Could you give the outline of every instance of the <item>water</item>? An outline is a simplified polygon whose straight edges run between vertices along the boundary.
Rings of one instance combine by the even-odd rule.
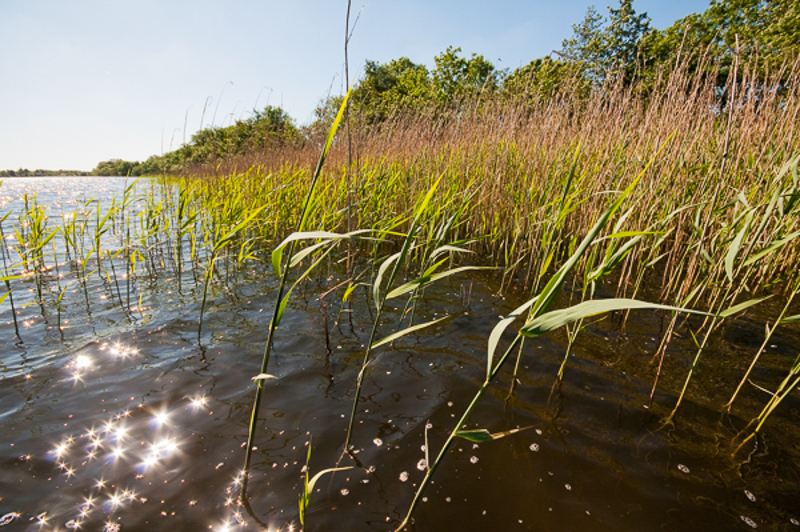
[[[64,291],[61,332],[54,313],[55,271],[43,272],[48,306],[39,306],[32,276],[13,283],[22,343],[16,338],[8,299],[0,307],[0,427],[0,526],[8,530],[255,530],[299,530],[297,502],[309,443],[312,447],[311,474],[336,465],[341,455],[356,378],[371,328],[368,290],[356,290],[351,313],[333,292],[320,303],[318,296],[343,278],[333,263],[295,293],[277,335],[269,370],[277,379],[266,382],[247,508],[235,503],[254,388],[250,379],[258,372],[276,283],[264,260],[230,272],[227,284],[218,283],[210,295],[201,346],[196,343],[201,282],[190,268],[177,280],[166,256],[158,279],[142,271],[128,292],[124,267],[118,264],[116,276],[86,275],[86,290],[75,278],[75,263],[59,258]],[[764,393],[750,388],[730,417],[719,410],[762,338],[763,324],[751,315],[722,331],[703,364],[673,427],[658,428],[671,409],[693,354],[690,337],[677,338],[668,352],[663,381],[652,408],[648,404],[662,315],[640,311],[622,329],[616,316],[593,324],[581,333],[560,389],[552,386],[566,346],[563,333],[528,343],[514,395],[506,401],[513,362],[476,408],[471,424],[494,432],[525,428],[517,434],[489,443],[456,442],[423,497],[410,530],[463,530],[800,530],[799,402],[793,397],[773,416],[754,450],[731,459],[731,439],[761,407]],[[496,296],[493,279],[460,277],[428,291],[418,311],[420,321],[452,313],[450,321],[377,351],[367,376],[355,432],[356,460],[344,457],[339,464],[353,469],[324,477],[317,483],[306,518],[308,530],[385,531],[400,522],[425,471],[425,426],[433,456],[484,378],[486,342],[493,325],[521,301]],[[35,188],[52,221],[86,199],[123,193],[124,179],[6,179],[0,189],[5,211],[19,208],[22,191]],[[797,333],[777,333],[754,382],[778,383],[800,346]],[[121,246],[122,233],[104,235],[104,247]],[[384,331],[397,321],[399,310],[389,314]],[[123,311],[118,299],[131,300],[132,312]],[[8,236],[14,215],[2,225]]]

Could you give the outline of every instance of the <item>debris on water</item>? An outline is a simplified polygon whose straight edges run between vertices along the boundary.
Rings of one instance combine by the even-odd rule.
[[[18,512],[10,512],[0,517],[0,526],[6,526],[21,516]]]
[[[744,490],[744,493],[747,498],[752,502],[756,502],[757,500],[754,494],[751,492],[747,490]]]
[[[740,517],[743,522],[752,528],[757,528],[757,524],[750,518],[742,515]]]
[[[678,464],[677,468],[682,472],[687,474],[690,473],[690,469],[686,466],[682,464]]]

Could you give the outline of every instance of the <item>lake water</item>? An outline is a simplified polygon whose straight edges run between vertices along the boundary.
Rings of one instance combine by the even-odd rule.
[[[110,252],[98,273],[87,244],[85,269],[63,251],[61,235],[45,247],[50,267],[39,275],[43,305],[34,275],[11,281],[20,339],[16,335],[8,298],[0,306],[0,526],[7,530],[300,530],[297,505],[309,441],[312,446],[311,473],[334,466],[340,458],[357,376],[372,322],[368,289],[355,291],[352,307],[342,306],[340,293],[318,297],[345,277],[334,262],[294,294],[277,334],[264,395],[249,491],[250,509],[236,503],[254,387],[250,378],[258,373],[277,281],[263,260],[239,269],[223,267],[210,297],[200,346],[196,340],[203,279],[189,266],[178,280],[166,254],[151,253],[133,274],[113,252],[126,244],[122,229],[104,233],[101,246]],[[730,441],[765,402],[763,391],[748,390],[731,416],[719,409],[763,338],[763,321],[747,315],[719,334],[673,426],[660,429],[660,421],[671,410],[695,350],[687,333],[670,344],[665,376],[652,406],[648,405],[654,367],[651,363],[666,317],[640,311],[622,329],[618,316],[599,321],[581,332],[561,387],[552,387],[567,344],[562,332],[527,344],[516,389],[507,399],[513,363],[478,405],[471,422],[493,432],[526,428],[513,436],[486,443],[455,442],[417,509],[410,530],[726,531],[731,530],[800,530],[800,402],[792,396],[771,419],[755,446],[733,459]],[[420,320],[451,314],[451,320],[378,350],[369,368],[354,437],[355,460],[345,457],[340,465],[354,468],[324,477],[317,484],[306,519],[306,530],[387,531],[400,522],[423,475],[425,426],[432,449],[436,451],[484,379],[487,340],[494,325],[523,300],[524,293],[497,295],[494,278],[461,276],[427,291],[419,309]],[[62,222],[61,214],[84,208],[89,234],[96,223],[97,199],[102,213],[127,187],[123,178],[7,178],[0,187],[3,221],[9,273],[21,272],[13,229],[26,192],[46,208],[51,229]],[[799,335],[791,331],[776,334],[754,381],[778,382],[800,347]],[[150,187],[144,180],[137,184],[137,199]],[[135,223],[139,200],[130,204],[130,217]],[[396,309],[386,322],[388,328],[403,309]]]

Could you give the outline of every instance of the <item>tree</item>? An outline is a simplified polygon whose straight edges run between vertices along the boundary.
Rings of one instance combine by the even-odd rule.
[[[455,100],[477,95],[484,90],[492,92],[497,89],[505,73],[496,71],[495,66],[481,55],[472,54],[469,60],[459,56],[460,47],[455,48],[449,46],[446,51],[436,56],[435,61],[436,67],[432,73],[432,79],[435,96],[442,102],[451,103]]]
[[[650,29],[650,19],[646,13],[637,14],[633,7],[633,0],[620,0],[618,9],[609,8],[610,14],[609,24],[603,33],[604,49],[604,60],[606,68],[625,76],[625,80],[630,80],[636,68],[641,39],[646,36]]]
[[[582,23],[572,25],[573,31],[573,37],[562,42],[562,51],[558,54],[568,61],[583,65],[588,77],[593,80],[603,79],[604,71],[603,61],[604,53],[603,31],[604,19],[597,11],[593,4],[587,9],[587,13]]]
[[[504,92],[513,97],[524,97],[531,103],[551,98],[563,91],[573,92],[577,91],[579,95],[588,93],[589,85],[583,77],[581,66],[577,63],[564,60],[553,60],[549,57],[534,60],[524,66],[517,69],[505,78],[503,85]]]
[[[725,85],[737,48],[737,38],[740,58],[745,58],[762,73],[773,71],[788,59],[792,61],[800,49],[800,3],[795,0],[714,0],[705,12],[684,17],[665,30],[652,32],[644,38],[642,46],[649,64],[655,68],[673,61],[680,50],[682,50],[691,70],[698,68],[702,55],[711,58],[711,68],[719,67],[718,84]]]
[[[650,20],[646,13],[637,14],[633,7],[633,0],[619,0],[619,7],[616,9],[609,7],[609,17],[607,25],[594,6],[590,6],[582,23],[573,25],[573,37],[563,41],[561,54],[565,59],[581,64],[588,79],[597,84],[602,83],[609,72],[619,73],[629,81],[636,67],[641,40],[650,31]]]

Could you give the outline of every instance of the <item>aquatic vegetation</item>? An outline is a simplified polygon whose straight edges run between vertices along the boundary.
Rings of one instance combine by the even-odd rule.
[[[239,368],[224,368],[244,381],[225,385],[224,397],[237,397],[254,378],[252,408],[229,399],[227,414],[247,436],[227,430],[235,461],[244,448],[244,466],[229,493],[236,525],[268,512],[248,505],[276,487],[260,481],[278,466],[294,475],[291,518],[307,524],[324,474],[341,496],[355,493],[359,482],[377,479],[373,465],[411,441],[415,452],[378,480],[401,485],[384,496],[405,511],[390,515],[391,526],[403,529],[417,513],[447,461],[491,469],[494,457],[460,445],[531,437],[518,445],[526,452],[547,452],[547,442],[507,419],[487,422],[480,413],[491,401],[532,415],[540,398],[532,388],[569,387],[581,372],[576,362],[597,337],[599,318],[626,343],[641,308],[661,312],[664,327],[655,326],[630,381],[654,383],[645,426],[692,419],[698,406],[724,416],[729,456],[758,444],[793,399],[800,377],[797,353],[776,352],[772,343],[789,344],[796,327],[800,236],[800,192],[795,117],[800,107],[797,87],[787,87],[780,100],[766,96],[757,104],[736,91],[724,113],[714,111],[714,83],[676,73],[661,80],[645,100],[625,87],[608,86],[588,99],[540,102],[489,100],[451,115],[401,115],[368,132],[354,130],[355,163],[345,163],[345,146],[334,138],[342,112],[311,165],[312,148],[295,147],[290,157],[215,176],[153,178],[124,184],[117,198],[77,198],[59,213],[28,194],[0,219],[3,267],[0,312],[10,311],[7,337],[29,341],[25,323],[41,323],[44,340],[69,351],[72,341],[98,337],[91,329],[105,322],[112,331],[154,327],[159,305],[178,307],[185,313],[177,329],[191,331],[170,349],[186,349],[187,373],[198,376],[224,361],[211,352],[227,339],[229,322],[251,320],[260,324],[245,342],[263,344],[260,369],[242,377]],[[476,333],[474,322],[455,324],[469,304],[475,275],[486,276],[512,309],[493,324],[496,308],[481,313],[487,349],[477,369],[456,354],[431,358],[467,375],[450,389],[413,391],[433,403],[465,403],[446,411],[447,431],[429,429],[428,410],[377,420],[372,405],[381,390],[431,378],[424,370],[405,377],[381,360],[425,351],[445,337]],[[325,366],[295,398],[270,359],[276,350],[286,359],[304,359],[281,341],[302,334],[293,329],[298,304],[315,313]],[[311,445],[303,415],[291,420],[297,433],[278,442],[293,451],[308,441],[306,464],[287,450],[278,463],[263,447],[276,438],[270,428],[289,402],[302,403],[317,391],[337,405],[321,436],[315,432],[315,462],[327,458],[329,467],[310,467]],[[134,459],[145,472],[189,449],[171,434],[131,454],[122,432],[102,436],[102,455],[115,465]],[[68,361],[68,385],[81,388],[100,366],[97,356]],[[760,336],[719,363],[719,344],[744,324]],[[545,369],[531,369],[546,335],[556,335],[563,349]],[[183,391],[187,410],[211,412],[205,389]],[[176,421],[143,399],[149,412],[144,424],[160,431]],[[700,468],[683,457],[671,474],[690,475]],[[155,375],[169,374],[171,360],[147,360]],[[701,389],[718,374],[724,400]],[[111,507],[123,507],[127,496],[105,488]],[[559,489],[575,494],[581,490],[575,479],[559,479]],[[81,473],[74,463],[62,462],[68,479]],[[352,485],[339,472],[351,465]],[[112,361],[138,358],[121,351]],[[65,441],[61,456],[75,452]]]

